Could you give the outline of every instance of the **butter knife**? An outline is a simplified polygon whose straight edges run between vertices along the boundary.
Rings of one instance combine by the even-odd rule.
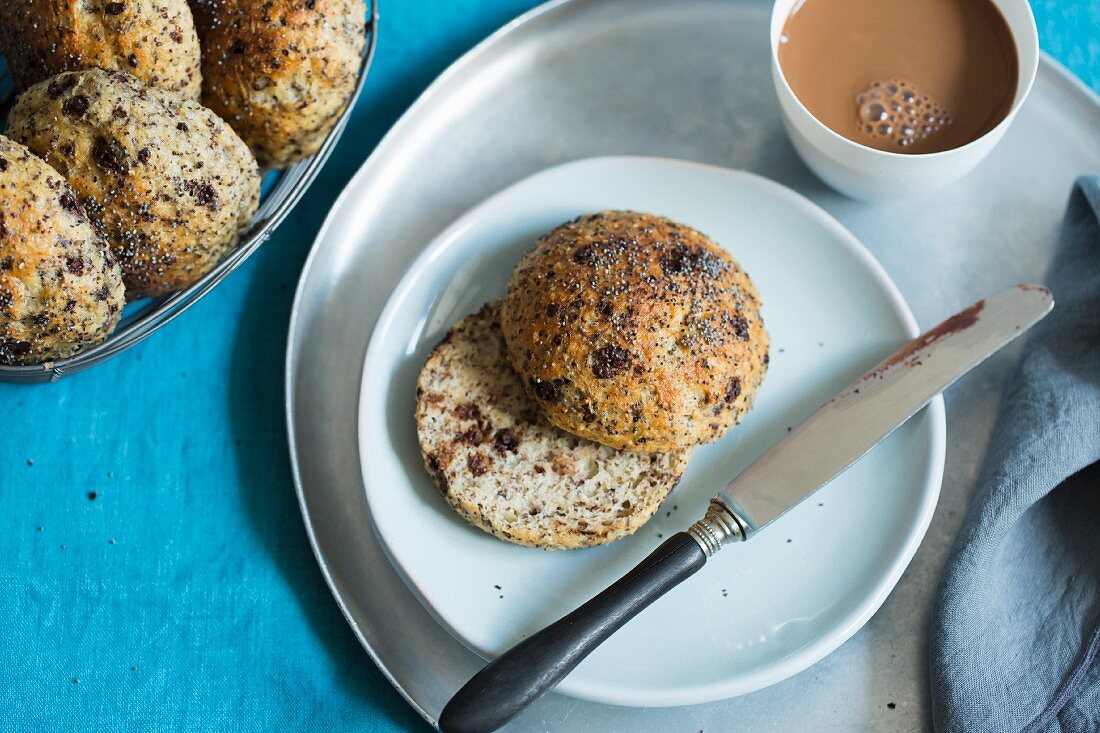
[[[442,733],[486,733],[498,729],[551,689],[601,643],[659,597],[699,570],[724,545],[748,540],[850,466],[947,387],[1043,318],[1053,308],[1053,296],[1045,287],[1019,284],[971,305],[910,342],[856,380],[748,466],[713,498],[703,519],[667,540],[631,571],[581,607],[529,637],[484,667],[451,698],[438,719]]]

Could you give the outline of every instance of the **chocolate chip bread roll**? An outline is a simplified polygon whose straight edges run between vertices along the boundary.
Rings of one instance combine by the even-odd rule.
[[[73,192],[60,175],[23,146],[0,135],[0,363],[10,365],[34,364],[65,358],[104,340],[117,324],[121,316],[124,297],[121,273],[102,236],[96,231]]]
[[[768,366],[768,337],[761,319],[759,295],[749,277],[728,252],[694,229],[657,216],[632,212],[610,211],[578,218],[547,233],[514,269],[504,301],[501,322],[512,364],[550,422],[564,430],[618,449],[668,451],[717,440],[749,410]]]
[[[417,431],[426,466],[447,502],[468,522],[508,542],[550,549],[566,549],[605,544],[634,532],[652,517],[686,468],[691,448],[658,454],[618,451],[558,430],[543,417],[509,364],[499,320],[500,302],[490,304],[456,324],[427,360],[418,380],[416,416]]]
[[[197,100],[201,91],[200,52],[192,15],[186,0],[1,0],[0,5],[0,42],[17,88],[22,90],[62,72],[96,68],[128,72],[148,85],[173,90]]]
[[[104,232],[122,268],[128,299],[163,295],[189,286],[211,270],[237,243],[241,231],[249,225],[258,205],[260,180],[257,165],[241,139],[215,114],[177,92],[148,87],[131,76],[117,72],[91,70],[64,74],[32,87],[19,98],[9,118],[9,133],[60,172],[77,192],[92,219]]]
[[[202,49],[203,103],[223,118],[241,135],[263,167],[282,168],[317,152],[348,103],[356,87],[365,40],[365,2],[357,0],[191,0]]]

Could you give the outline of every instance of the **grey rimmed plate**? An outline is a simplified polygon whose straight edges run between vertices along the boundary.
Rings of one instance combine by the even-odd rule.
[[[314,248],[299,288],[287,351],[287,415],[296,482],[309,536],[338,603],[372,659],[426,720],[433,720],[448,698],[482,662],[433,619],[393,570],[372,528],[360,474],[357,415],[362,359],[380,312],[402,273],[426,244],[479,200],[553,164],[599,155],[624,154],[680,158],[761,173],[806,195],[850,229],[884,266],[923,327],[1005,284],[1042,280],[1071,182],[1080,173],[1100,169],[1100,108],[1094,96],[1045,56],[1031,97],[999,148],[971,176],[932,197],[873,207],[848,200],[829,191],[803,168],[782,132],[769,76],[767,27],[771,4],[757,0],[564,0],[541,7],[491,37],[447,71],[399,121],[340,198]],[[510,727],[516,731],[729,730],[732,720],[743,729],[801,730],[809,719],[824,730],[920,730],[930,728],[925,657],[928,617],[940,569],[966,508],[995,415],[1001,384],[1014,359],[1009,352],[993,359],[947,393],[947,454],[941,498],[925,540],[891,595],[865,627],[829,656],[799,675],[757,692],[727,701],[676,708],[624,708],[550,695]]]

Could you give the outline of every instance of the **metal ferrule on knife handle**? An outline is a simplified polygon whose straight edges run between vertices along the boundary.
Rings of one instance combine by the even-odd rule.
[[[745,536],[740,523],[735,516],[719,498],[715,497],[710,503],[705,516],[690,527],[688,533],[700,546],[708,558],[717,553],[723,545],[743,541]]]

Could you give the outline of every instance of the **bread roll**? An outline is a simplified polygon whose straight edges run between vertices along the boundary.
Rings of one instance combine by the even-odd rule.
[[[259,171],[246,146],[224,122],[207,109],[177,92],[147,87],[131,76],[117,72],[91,70],[64,74],[34,86],[19,97],[9,119],[9,133],[58,170],[76,190],[93,221],[102,228],[122,268],[128,299],[163,295],[189,286],[208,272],[237,244],[241,230],[249,225],[259,202]]]
[[[530,393],[554,426],[615,448],[648,451],[668,451],[717,440],[749,410],[768,366],[768,337],[761,319],[759,295],[748,276],[728,252],[694,229],[651,214],[610,211],[578,218],[547,233],[514,269],[504,301],[501,320],[511,362]]]
[[[563,549],[605,544],[633,532],[651,518],[677,482],[690,457],[690,449],[649,454],[618,451],[565,433],[549,424],[540,413],[509,364],[500,327],[498,301],[457,323],[427,360],[418,382],[416,416],[417,431],[426,466],[447,502],[468,522],[506,541],[549,549]]]
[[[124,302],[121,274],[101,235],[96,232],[74,193],[58,173],[24,147],[0,135],[0,363],[11,365],[35,364],[65,358],[104,340],[118,323]]]
[[[317,152],[348,103],[356,87],[365,39],[365,3],[359,0],[191,0],[202,48],[203,103],[225,119],[243,138],[263,167],[282,168]]]
[[[93,68],[126,71],[148,85],[173,90],[197,101],[201,90],[199,45],[191,12],[185,0],[0,0],[0,40],[17,88],[22,90],[59,73]]]

